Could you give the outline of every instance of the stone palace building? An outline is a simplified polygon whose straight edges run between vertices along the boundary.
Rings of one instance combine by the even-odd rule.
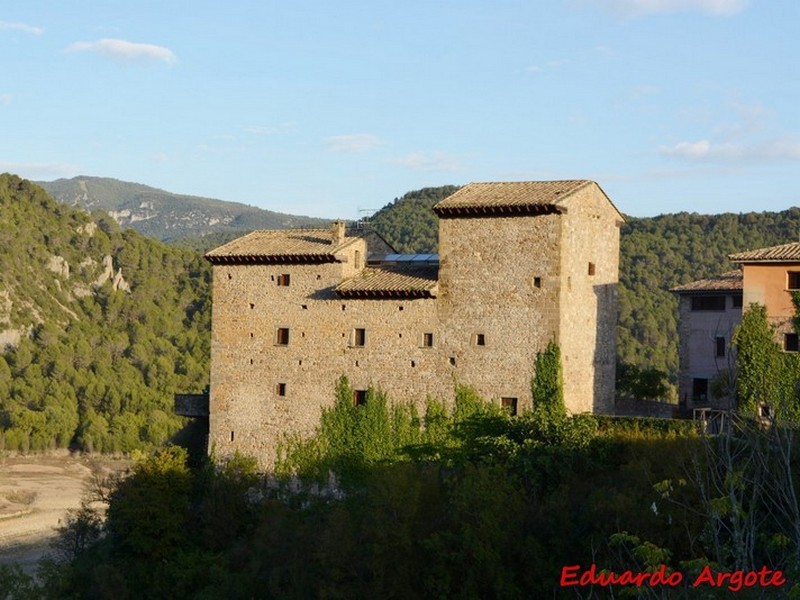
[[[399,255],[375,232],[337,222],[329,229],[256,231],[206,254],[213,267],[213,308],[211,374],[209,396],[209,444],[220,457],[237,450],[257,457],[264,468],[273,465],[280,436],[289,433],[310,434],[318,423],[322,408],[333,404],[335,383],[344,373],[355,390],[354,403],[362,402],[370,385],[386,391],[390,400],[423,404],[428,395],[452,404],[456,382],[472,386],[485,398],[518,413],[532,406],[530,383],[537,354],[553,339],[561,348],[566,408],[572,412],[613,413],[614,395],[619,229],[624,219],[600,187],[590,180],[482,183],[469,184],[433,207],[439,218],[439,255]]]

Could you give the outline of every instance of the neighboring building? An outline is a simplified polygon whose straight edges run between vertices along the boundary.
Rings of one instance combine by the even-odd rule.
[[[680,309],[679,390],[681,404],[688,409],[698,408],[733,409],[733,399],[724,394],[718,398],[714,395],[711,383],[718,378],[724,378],[735,362],[730,343],[733,332],[741,321],[743,309],[754,303],[765,306],[770,323],[775,327],[777,341],[786,352],[798,352],[798,337],[791,322],[795,312],[791,297],[791,291],[800,291],[800,242],[786,244],[728,255],[731,261],[740,265],[741,269],[710,279],[693,282],[673,289],[679,296]]]
[[[470,184],[433,207],[439,218],[439,255],[399,256],[376,234],[335,223],[332,230],[257,231],[207,253],[214,274],[210,400],[210,444],[220,456],[238,450],[258,457],[263,467],[271,465],[283,434],[310,434],[318,423],[322,408],[333,404],[335,382],[345,373],[355,391],[354,402],[361,403],[370,385],[385,390],[391,400],[423,404],[430,395],[452,404],[456,382],[471,385],[484,397],[519,412],[531,406],[530,381],[537,352],[555,339],[562,351],[565,405],[571,412],[613,412],[619,232],[623,218],[599,186],[591,180]]]
[[[733,408],[730,394],[720,392],[718,385],[716,394],[712,383],[716,381],[723,384],[728,379],[735,361],[731,344],[732,336],[742,317],[742,271],[732,271],[718,276],[686,284],[672,289],[679,296],[679,406],[689,411],[695,408],[712,408],[722,410]]]
[[[743,276],[743,301],[745,308],[754,302],[765,306],[769,321],[776,329],[777,340],[785,351],[794,352],[798,351],[798,336],[794,329],[792,322],[795,312],[790,292],[800,291],[800,241],[787,244],[728,255],[730,260],[741,265]]]

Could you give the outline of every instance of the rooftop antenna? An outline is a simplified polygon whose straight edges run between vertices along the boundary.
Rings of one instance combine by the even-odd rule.
[[[377,209],[367,208],[363,208],[357,207],[357,211],[359,215],[358,221],[356,223],[356,227],[360,229],[365,227],[369,225],[370,219],[375,212],[377,212]]]

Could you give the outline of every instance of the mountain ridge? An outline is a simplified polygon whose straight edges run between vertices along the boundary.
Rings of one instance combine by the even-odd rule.
[[[254,229],[277,229],[326,226],[330,221],[326,219],[275,212],[241,203],[198,196],[175,193],[143,184],[104,177],[77,176],[72,178],[33,182],[43,188],[55,199],[64,204],[90,211],[101,210],[109,213],[121,227],[130,227],[145,235],[167,242],[200,237],[214,233],[233,233],[250,231]]]

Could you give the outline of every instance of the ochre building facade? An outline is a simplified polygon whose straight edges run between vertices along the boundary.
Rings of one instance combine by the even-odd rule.
[[[439,218],[439,255],[396,255],[391,247],[373,231],[347,229],[339,221],[329,230],[256,231],[206,254],[214,273],[211,376],[209,398],[209,443],[219,457],[237,450],[257,457],[264,468],[273,465],[279,440],[286,434],[310,434],[318,423],[322,408],[333,405],[335,382],[346,374],[359,400],[370,386],[384,390],[392,401],[417,403],[422,409],[427,396],[452,404],[456,383],[473,386],[483,397],[519,413],[532,405],[530,382],[537,353],[553,339],[561,346],[566,407],[572,412],[612,413],[614,405],[615,346],[620,214],[596,182],[582,180],[470,184],[433,207]]]

